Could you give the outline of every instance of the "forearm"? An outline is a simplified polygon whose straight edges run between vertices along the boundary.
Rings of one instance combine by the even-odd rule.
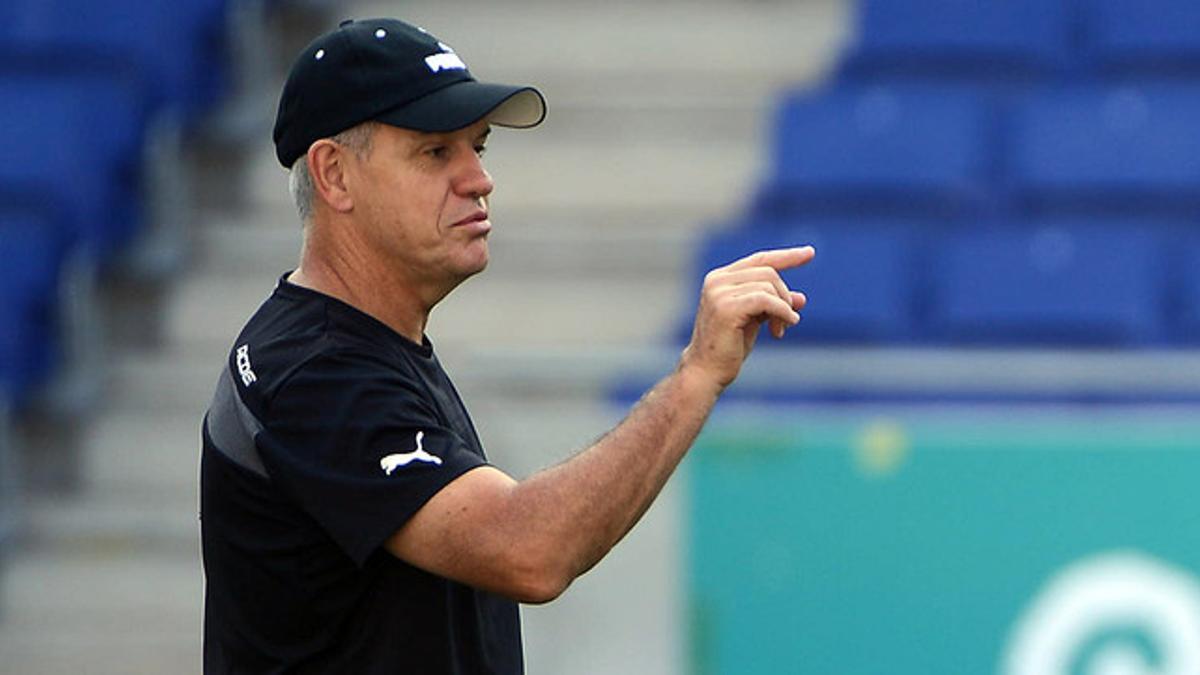
[[[623,422],[586,450],[562,464],[542,471],[520,483],[513,492],[511,504],[520,514],[512,521],[526,524],[523,534],[537,554],[553,562],[549,565],[568,582],[592,567],[632,528],[649,507],[699,433],[719,394],[719,389],[700,374],[681,368],[662,380],[637,404]]]
[[[800,320],[797,312],[808,301],[803,294],[789,290],[776,271],[804,264],[814,256],[811,247],[759,252],[706,274],[693,335],[676,371],[653,388],[618,426],[591,447],[566,462],[519,482],[489,466],[467,472],[446,486],[389,539],[386,547],[396,556],[429,571],[526,602],[545,602],[557,596],[571,581],[594,565],[628,532],[648,508],[699,433],[722,389],[734,380],[754,344],[760,326],[769,320],[776,338]]]

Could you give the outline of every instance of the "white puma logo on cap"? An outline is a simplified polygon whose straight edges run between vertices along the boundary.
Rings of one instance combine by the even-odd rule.
[[[405,453],[394,453],[383,457],[380,461],[381,467],[388,476],[397,468],[405,466],[414,461],[420,461],[437,465],[442,465],[442,459],[425,451],[422,446],[424,431],[419,431],[416,436],[416,450]]]
[[[430,70],[434,73],[444,70],[464,70],[467,68],[465,64],[451,47],[439,41],[438,44],[444,52],[426,57],[425,61]]]

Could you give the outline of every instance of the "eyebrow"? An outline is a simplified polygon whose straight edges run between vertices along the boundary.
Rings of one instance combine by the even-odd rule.
[[[441,144],[448,142],[449,138],[460,131],[460,130],[444,132],[419,132],[408,141],[409,145],[409,152],[418,152],[423,147],[430,143]],[[492,130],[492,126],[488,125],[477,135],[471,139],[471,143],[481,143],[486,141],[489,137]]]
[[[419,143],[430,141],[444,142],[444,141],[457,133],[457,131],[448,131],[446,132],[421,132],[416,142]],[[482,130],[479,134],[475,136],[474,140],[486,140],[490,135],[493,128],[489,125]]]

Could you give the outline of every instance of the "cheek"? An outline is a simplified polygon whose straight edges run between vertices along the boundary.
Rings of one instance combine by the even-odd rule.
[[[446,231],[444,222],[451,195],[445,187],[417,176],[392,174],[386,177],[378,177],[363,187],[370,193],[365,196],[367,214],[375,244],[384,246],[393,252],[408,257],[414,256],[421,257],[420,251],[433,253],[450,233]]]
[[[436,251],[445,237],[440,217],[443,206],[439,201],[406,197],[404,193],[394,188],[387,198],[376,201],[379,209],[375,222],[379,224],[381,238],[390,244],[396,252],[409,257],[423,257],[422,252],[426,254]]]

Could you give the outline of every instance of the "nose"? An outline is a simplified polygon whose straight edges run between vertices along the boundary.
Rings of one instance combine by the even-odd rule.
[[[474,199],[484,198],[491,194],[495,187],[494,181],[483,165],[482,158],[472,150],[466,157],[456,179],[455,190],[462,196]]]

